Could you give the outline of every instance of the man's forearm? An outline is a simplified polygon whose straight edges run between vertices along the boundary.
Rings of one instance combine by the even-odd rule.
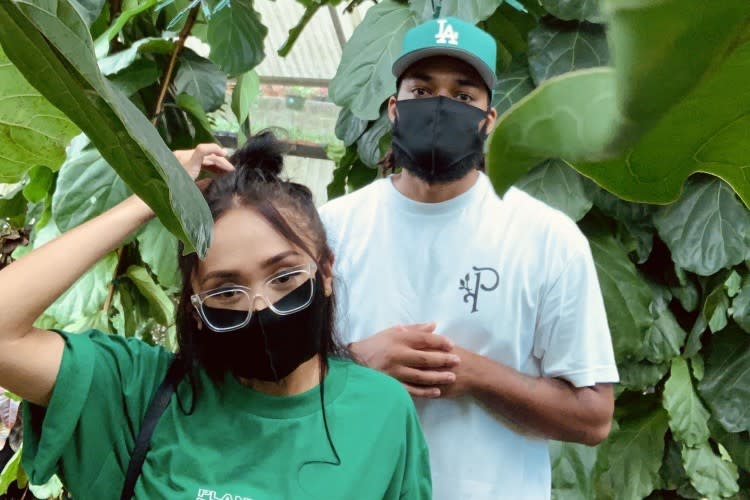
[[[576,388],[564,380],[529,376],[477,354],[464,351],[461,364],[467,366],[466,381],[469,392],[484,405],[516,424],[551,439],[594,445],[604,440],[609,433],[613,411],[613,393],[610,385],[603,384],[592,387]]]

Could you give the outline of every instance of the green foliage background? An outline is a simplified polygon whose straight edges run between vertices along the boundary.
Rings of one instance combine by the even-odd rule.
[[[750,498],[750,213],[740,198],[749,200],[747,123],[750,52],[750,8],[741,1],[549,0],[445,0],[441,12],[477,23],[497,38],[499,78],[493,102],[501,116],[490,142],[489,172],[500,193],[513,184],[570,215],[588,236],[602,287],[622,381],[617,388],[616,420],[610,438],[597,448],[553,442],[553,498]],[[174,347],[174,296],[179,286],[175,259],[178,237],[202,254],[211,239],[204,203],[168,152],[212,139],[210,113],[223,105],[227,78],[238,78],[231,106],[242,125],[260,84],[252,68],[264,59],[266,29],[251,0],[122,0],[14,0],[0,3],[0,183],[19,183],[0,191],[0,244],[16,231],[30,231],[30,245],[16,249],[14,258],[106,210],[134,191],[148,200],[160,215],[116,252],[103,259],[44,314],[38,325],[75,331],[93,327]],[[329,88],[331,98],[343,108],[335,131],[345,149],[335,154],[337,165],[328,195],[334,197],[368,183],[378,176],[377,164],[390,145],[390,130],[383,104],[396,88],[390,69],[405,30],[432,15],[431,2],[383,0],[371,8],[345,48],[339,69]],[[313,14],[323,6],[340,2],[299,0],[306,10],[280,51],[287,53]],[[212,45],[208,59],[180,45],[188,32]],[[23,473],[16,459],[0,474],[0,491]],[[44,497],[60,493],[48,485]],[[72,39],[60,36],[67,29],[76,34]]]

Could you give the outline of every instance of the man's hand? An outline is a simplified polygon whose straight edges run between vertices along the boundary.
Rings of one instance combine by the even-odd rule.
[[[476,370],[478,363],[481,363],[481,356],[458,346],[454,346],[451,352],[459,357],[461,362],[454,367],[451,371],[454,373],[456,378],[454,382],[441,388],[441,392],[440,397],[447,398],[451,398],[461,396],[471,392],[473,389],[477,375]]]
[[[185,169],[191,178],[195,180],[203,169],[217,173],[226,173],[234,170],[234,166],[226,159],[226,152],[219,145],[211,143],[204,143],[191,150],[176,150],[173,153],[177,159]]]
[[[364,340],[350,344],[350,351],[359,361],[370,367],[386,373],[401,381],[412,396],[436,398],[441,396],[441,386],[455,382],[456,376],[452,371],[460,362],[459,357],[450,352],[454,346],[450,340],[443,336],[434,333],[435,323],[409,325],[398,325],[382,331]]]

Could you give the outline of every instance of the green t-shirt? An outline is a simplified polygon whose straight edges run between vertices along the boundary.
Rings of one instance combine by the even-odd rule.
[[[193,415],[184,415],[176,398],[178,394],[187,408],[192,392],[185,378],[157,425],[135,492],[136,499],[254,500],[301,499],[349,500],[384,499],[430,499],[431,489],[428,452],[411,398],[396,380],[346,360],[332,359],[324,384],[326,411],[331,437],[342,462],[338,465],[325,433],[318,386],[302,394],[286,397],[271,396],[250,389],[229,375],[222,384],[213,384],[205,373],[199,374],[199,395]],[[75,335],[61,334],[66,340],[62,362],[50,403],[46,409],[25,402],[23,464],[33,483],[41,484],[57,471],[76,499],[119,499],[131,452],[152,395],[164,377],[173,356],[162,348],[150,346],[143,342],[93,331]]]

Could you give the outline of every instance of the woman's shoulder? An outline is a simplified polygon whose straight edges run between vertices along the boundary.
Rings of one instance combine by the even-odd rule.
[[[399,381],[384,373],[349,360],[336,358],[331,361],[347,371],[347,392],[357,395],[362,395],[371,401],[374,406],[382,405],[390,403],[400,406],[406,404],[407,408],[413,409],[413,403],[410,396],[404,387]]]

